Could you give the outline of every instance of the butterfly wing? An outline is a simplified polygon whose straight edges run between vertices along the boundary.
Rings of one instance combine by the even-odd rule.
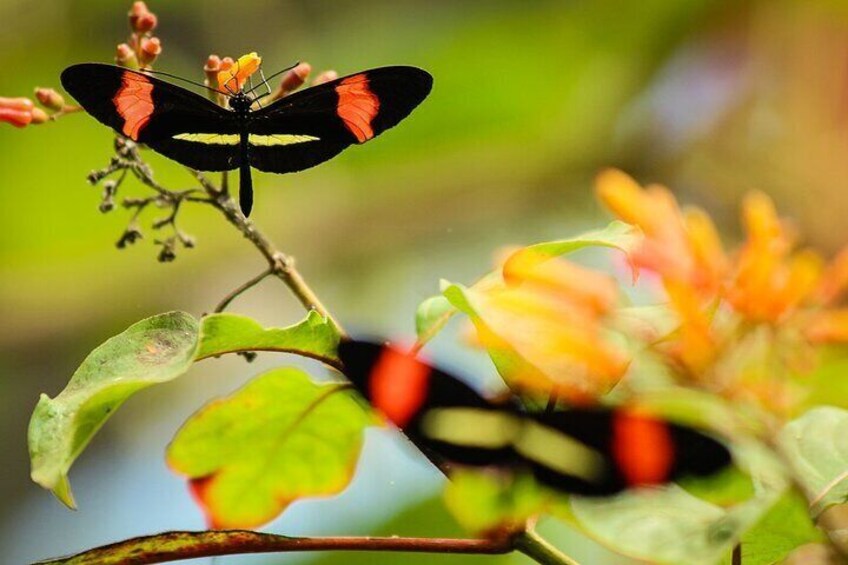
[[[335,156],[348,146],[365,142],[396,125],[426,98],[432,87],[432,77],[425,71],[407,65],[373,69],[338,79],[300,91],[279,100],[267,107],[251,113],[250,136],[250,157],[252,166],[263,171],[279,173],[295,172],[314,166]]]
[[[70,66],[60,75],[63,86],[88,113],[117,132],[193,169],[214,171],[235,169],[239,166],[238,135],[238,122],[235,114],[197,94],[149,75],[112,65],[93,63],[84,63]]]
[[[559,410],[535,414],[524,411],[517,402],[496,404],[484,398],[453,376],[417,359],[413,356],[385,345],[359,341],[344,341],[338,349],[347,376],[371,403],[404,431],[413,443],[443,470],[449,471],[451,464],[493,466],[528,471],[540,482],[561,492],[593,496],[608,496],[633,487],[659,485],[688,476],[706,476],[720,471],[731,464],[731,454],[721,442],[695,429],[678,425],[636,410],[625,408]]]

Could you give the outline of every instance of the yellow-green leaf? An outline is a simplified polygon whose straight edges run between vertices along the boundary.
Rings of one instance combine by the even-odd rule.
[[[351,480],[363,441],[363,430],[372,421],[368,409],[360,404],[347,383],[315,384],[302,370],[283,368],[260,375],[229,397],[211,402],[187,421],[169,446],[166,459],[173,470],[187,477],[212,526],[220,528],[256,527],[273,519],[291,503],[304,497],[330,495],[343,490]]]
[[[226,313],[207,315],[201,321],[201,342],[197,356],[198,360],[227,353],[250,351],[268,351],[293,353],[317,359],[331,365],[339,365],[336,350],[340,337],[339,331],[331,321],[312,310],[305,319],[298,323],[284,328],[264,328],[256,321],[245,316]]]
[[[32,480],[53,492],[66,506],[75,507],[67,476],[68,470],[95,434],[117,408],[134,393],[153,384],[168,381],[184,373],[192,364],[198,345],[198,324],[194,318],[182,312],[170,312],[140,321],[95,349],[81,364],[64,390],[52,399],[43,393],[31,417],[28,435]]]

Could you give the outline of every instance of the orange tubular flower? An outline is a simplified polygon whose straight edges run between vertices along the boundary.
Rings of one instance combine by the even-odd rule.
[[[221,91],[227,93],[234,93],[240,91],[251,75],[258,71],[261,64],[261,58],[254,52],[243,56],[234,62],[225,58],[222,62],[221,70],[217,73],[217,82]]]
[[[788,413],[803,397],[788,377],[806,374],[815,368],[818,357],[816,345],[826,343],[848,343],[848,309],[827,309],[841,299],[848,288],[848,248],[842,250],[828,266],[811,250],[793,251],[794,235],[786,222],[780,219],[770,198],[762,192],[753,192],[744,199],[742,216],[746,239],[735,254],[727,256],[710,217],[700,210],[680,211],[670,192],[661,187],[642,188],[626,174],[612,170],[598,175],[597,196],[620,218],[639,227],[646,237],[632,255],[635,266],[655,272],[662,282],[669,311],[675,315],[677,326],[659,342],[649,342],[649,349],[660,354],[680,379],[722,390],[731,398],[752,399],[766,409]]]

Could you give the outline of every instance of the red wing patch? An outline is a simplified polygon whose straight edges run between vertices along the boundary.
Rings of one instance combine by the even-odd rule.
[[[368,385],[372,405],[383,413],[399,428],[404,428],[420,409],[426,400],[431,372],[430,367],[408,355],[389,348],[384,348],[372,370]]]
[[[344,79],[335,87],[339,98],[337,109],[337,114],[343,121],[348,130],[356,137],[358,143],[362,143],[374,137],[374,133],[371,123],[379,112],[380,102],[378,97],[369,89],[369,82],[366,74],[359,74]]]
[[[153,84],[140,74],[125,72],[122,77],[122,83],[113,99],[117,112],[125,121],[122,131],[125,136],[137,141],[141,131],[148,123],[154,110],[154,106],[152,98]]]
[[[675,453],[673,442],[669,428],[665,423],[648,415],[633,411],[626,411],[613,414],[612,426],[613,430],[612,453],[622,475],[629,486],[651,485],[660,484],[667,481],[671,472]]]

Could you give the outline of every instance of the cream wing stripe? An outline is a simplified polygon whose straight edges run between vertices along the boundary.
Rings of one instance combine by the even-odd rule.
[[[319,140],[319,138],[307,135],[285,134],[276,134],[268,135],[250,134],[248,140],[251,145],[264,147],[281,146],[310,142]],[[241,137],[237,134],[195,133],[182,133],[173,136],[174,139],[179,140],[210,145],[238,145]]]

